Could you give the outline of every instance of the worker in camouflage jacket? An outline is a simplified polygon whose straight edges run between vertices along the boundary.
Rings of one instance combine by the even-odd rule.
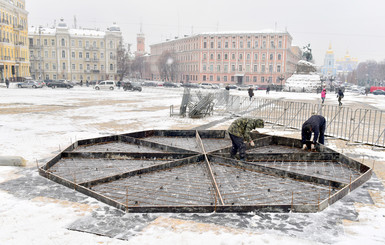
[[[234,121],[230,126],[228,130],[229,135],[232,142],[232,148],[230,154],[233,159],[239,150],[240,160],[245,160],[246,152],[246,146],[245,142],[249,142],[251,146],[254,146],[254,143],[250,136],[250,132],[256,128],[264,128],[264,121],[261,119],[243,118],[239,118]]]

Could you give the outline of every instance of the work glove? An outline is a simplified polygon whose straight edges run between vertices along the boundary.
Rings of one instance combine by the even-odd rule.
[[[252,139],[250,142],[250,146],[254,147],[255,145]]]
[[[306,144],[303,144],[302,149],[304,150],[308,149],[307,148]]]
[[[311,150],[313,151],[317,150],[315,148],[315,145],[313,144],[311,144]]]

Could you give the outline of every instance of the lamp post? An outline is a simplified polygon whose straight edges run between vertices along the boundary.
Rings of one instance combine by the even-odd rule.
[[[332,88],[334,88],[333,81],[335,81],[335,77],[334,76],[330,76],[329,79],[330,82],[332,86]]]
[[[280,81],[281,86],[280,84],[280,90],[282,91],[283,90],[283,86],[282,81],[286,78],[281,74],[278,78]]]

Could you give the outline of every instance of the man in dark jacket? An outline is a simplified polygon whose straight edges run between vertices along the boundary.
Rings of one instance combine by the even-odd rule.
[[[302,126],[302,139],[303,149],[314,149],[314,145],[317,143],[317,139],[320,144],[324,144],[324,134],[326,126],[326,120],[323,116],[319,115],[312,115],[307,121],[306,120]],[[312,134],[313,133],[314,133],[314,137],[312,142],[310,142]]]
[[[340,87],[337,94],[337,96],[339,104],[339,106],[342,106],[342,102],[341,101],[343,97],[344,99],[344,94],[342,90],[341,89]]]
[[[228,132],[232,142],[232,148],[230,154],[233,159],[239,150],[240,160],[244,161],[246,154],[246,145],[244,141],[248,142],[252,146],[254,146],[254,142],[251,138],[250,133],[253,129],[258,128],[264,128],[264,121],[261,119],[243,118],[239,118],[234,121],[229,127]]]
[[[254,92],[252,87],[251,86],[248,90],[249,99],[251,102],[253,95],[254,97]]]

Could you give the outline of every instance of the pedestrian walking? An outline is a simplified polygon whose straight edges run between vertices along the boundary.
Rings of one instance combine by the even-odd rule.
[[[117,84],[118,89],[120,89],[121,85],[121,81],[118,81]]]
[[[5,80],[6,86],[8,89],[9,87],[9,85],[10,83],[8,79]]]
[[[83,81],[81,79],[80,84],[81,88],[83,85]]]
[[[254,92],[252,87],[251,86],[248,90],[249,99],[251,102],[253,95],[254,97]]]
[[[264,128],[264,122],[262,119],[244,118],[238,118],[232,123],[228,129],[229,135],[232,142],[232,147],[230,152],[230,156],[235,159],[235,155],[239,152],[240,160],[244,161],[246,156],[246,146],[245,141],[251,145],[249,146],[254,146],[254,143],[249,133],[256,128]]]
[[[321,93],[322,104],[324,104],[324,103],[326,96],[326,88],[324,88]]]
[[[86,87],[89,87],[89,83],[87,79],[86,82]]]
[[[315,147],[314,147],[317,142],[317,140],[320,144],[324,144],[324,136],[326,125],[326,120],[323,116],[319,115],[312,115],[308,120],[303,123],[301,133],[302,139],[301,141],[303,145],[303,149],[314,150]],[[314,134],[313,141],[311,141],[311,138],[313,132]]]
[[[339,106],[342,106],[342,102],[341,101],[343,97],[344,99],[344,94],[341,89],[340,87],[337,94],[337,96],[339,104]]]
[[[270,86],[268,86],[266,90],[266,94],[269,94],[270,90]]]

